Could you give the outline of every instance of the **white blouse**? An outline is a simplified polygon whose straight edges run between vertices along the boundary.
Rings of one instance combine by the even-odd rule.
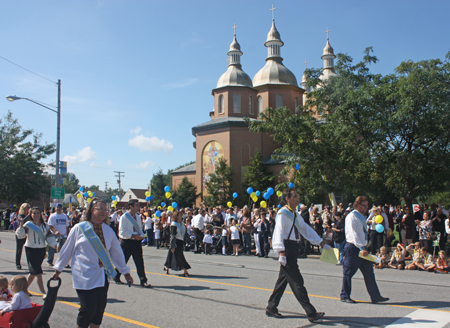
[[[25,309],[33,307],[31,305],[30,297],[27,295],[22,291],[21,291],[16,294],[13,297],[10,303],[6,303],[2,310],[0,307],[0,309],[4,312],[8,312],[12,311]]]
[[[22,239],[27,238],[25,244],[26,247],[33,248],[42,248],[46,247],[45,241],[42,241],[38,234],[31,229],[25,226],[24,227],[20,227],[16,230],[16,234],[18,239]],[[35,225],[40,228],[44,236],[46,236],[48,231],[48,227],[45,223],[40,225]]]
[[[88,290],[104,286],[105,282],[105,269],[99,265],[99,259],[92,247],[90,243],[85,237],[78,225],[75,225],[70,232],[68,237],[60,252],[59,257],[54,266],[55,270],[62,272],[64,267],[72,260],[72,268],[73,286],[75,289]],[[126,264],[123,252],[115,233],[107,224],[103,223],[102,228],[106,246],[108,252],[114,265],[120,273],[125,274],[130,273],[130,269]]]

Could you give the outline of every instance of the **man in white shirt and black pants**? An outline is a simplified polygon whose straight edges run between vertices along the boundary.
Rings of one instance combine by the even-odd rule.
[[[194,229],[194,232],[196,236],[195,243],[195,252],[193,253],[201,253],[200,249],[200,245],[201,245],[203,241],[204,235],[205,217],[204,219],[205,213],[205,209],[201,209],[199,214],[195,215],[192,221],[192,225]]]
[[[140,279],[140,285],[145,288],[151,287],[151,285],[147,283],[145,272],[143,257],[143,252],[141,242],[144,239],[142,231],[142,221],[140,215],[139,216],[140,207],[137,199],[131,199],[128,204],[129,209],[127,213],[137,222],[138,229],[135,228],[133,223],[129,219],[127,214],[122,215],[119,222],[119,232],[120,242],[125,258],[126,264],[132,255],[135,263],[138,275]],[[114,280],[117,284],[124,284],[120,279],[120,272],[116,269],[117,274]]]
[[[342,290],[340,296],[341,302],[352,303],[357,303],[350,298],[351,292],[351,280],[355,273],[359,269],[363,275],[367,290],[371,298],[372,303],[376,303],[388,301],[390,299],[381,296],[375,279],[373,267],[373,262],[363,259],[358,255],[368,256],[368,252],[366,248],[367,244],[367,228],[366,219],[364,215],[367,211],[368,207],[368,199],[364,196],[358,196],[353,205],[354,210],[345,217],[345,225],[346,245],[344,250],[343,273],[343,279]]]
[[[272,238],[272,242],[273,250],[279,253],[280,270],[278,279],[273,292],[269,299],[268,305],[266,309],[266,315],[270,317],[283,318],[277,308],[288,283],[297,299],[306,312],[309,322],[316,322],[324,316],[324,312],[317,312],[313,305],[310,303],[307,291],[304,285],[303,277],[300,273],[297,262],[300,234],[313,244],[317,245],[323,242],[322,238],[308,225],[304,222],[303,218],[296,213],[295,210],[299,203],[299,196],[293,187],[283,191],[283,198],[287,204],[277,213],[276,222]]]

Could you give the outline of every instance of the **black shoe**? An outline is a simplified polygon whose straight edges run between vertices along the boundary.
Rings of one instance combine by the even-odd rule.
[[[352,303],[352,304],[357,302],[350,298],[344,298],[346,299],[341,299],[341,302]]]
[[[281,313],[276,312],[272,312],[267,309],[266,310],[265,312],[267,316],[277,318],[279,319],[284,318],[283,315],[279,314]]]
[[[119,279],[113,279],[116,284],[121,285],[123,285],[126,284]]]
[[[64,267],[66,268],[70,268],[72,267],[68,264],[68,265]]]
[[[319,320],[324,317],[325,313],[323,312],[316,312],[314,315],[310,316],[307,317],[310,322],[313,323],[318,321]]]
[[[23,269],[22,268],[21,265],[16,265],[16,269],[19,270]]]
[[[141,282],[140,286],[144,288],[151,288],[152,287],[151,284],[146,283],[142,282]]]
[[[380,298],[373,300],[372,301],[373,304],[377,304],[377,303],[389,301],[389,298],[385,297],[380,297]]]

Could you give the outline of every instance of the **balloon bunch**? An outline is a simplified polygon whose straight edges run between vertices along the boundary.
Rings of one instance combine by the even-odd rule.
[[[90,201],[91,203],[92,198],[96,196],[95,192],[89,191],[84,191],[84,188],[82,187],[79,188],[79,194],[78,192],[77,197],[78,199],[82,198],[89,203]]]
[[[148,202],[150,202],[153,198],[154,200],[154,196],[149,193],[151,192],[147,191],[145,193],[147,203]]]
[[[118,197],[113,195],[112,197],[111,195],[112,203],[112,207],[115,208],[116,208],[117,204],[119,198]]]
[[[233,205],[234,200],[238,197],[238,193],[236,192],[234,192],[232,196],[233,196],[233,201],[229,201],[228,200],[227,205],[230,209]]]
[[[381,223],[382,223],[384,219],[383,218],[381,215],[377,215],[376,217],[375,215],[375,222],[377,223],[375,227],[375,229],[378,233],[382,233],[383,232],[385,228],[384,227]]]
[[[250,199],[255,203],[257,202],[258,198],[261,194],[260,190],[255,192],[252,187],[248,187],[250,188],[247,188],[247,192],[250,196]]]

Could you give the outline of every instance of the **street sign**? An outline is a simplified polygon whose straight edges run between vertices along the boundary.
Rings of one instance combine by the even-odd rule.
[[[61,187],[57,188],[58,187],[52,187],[51,190],[51,199],[64,199],[65,193],[65,188]]]

